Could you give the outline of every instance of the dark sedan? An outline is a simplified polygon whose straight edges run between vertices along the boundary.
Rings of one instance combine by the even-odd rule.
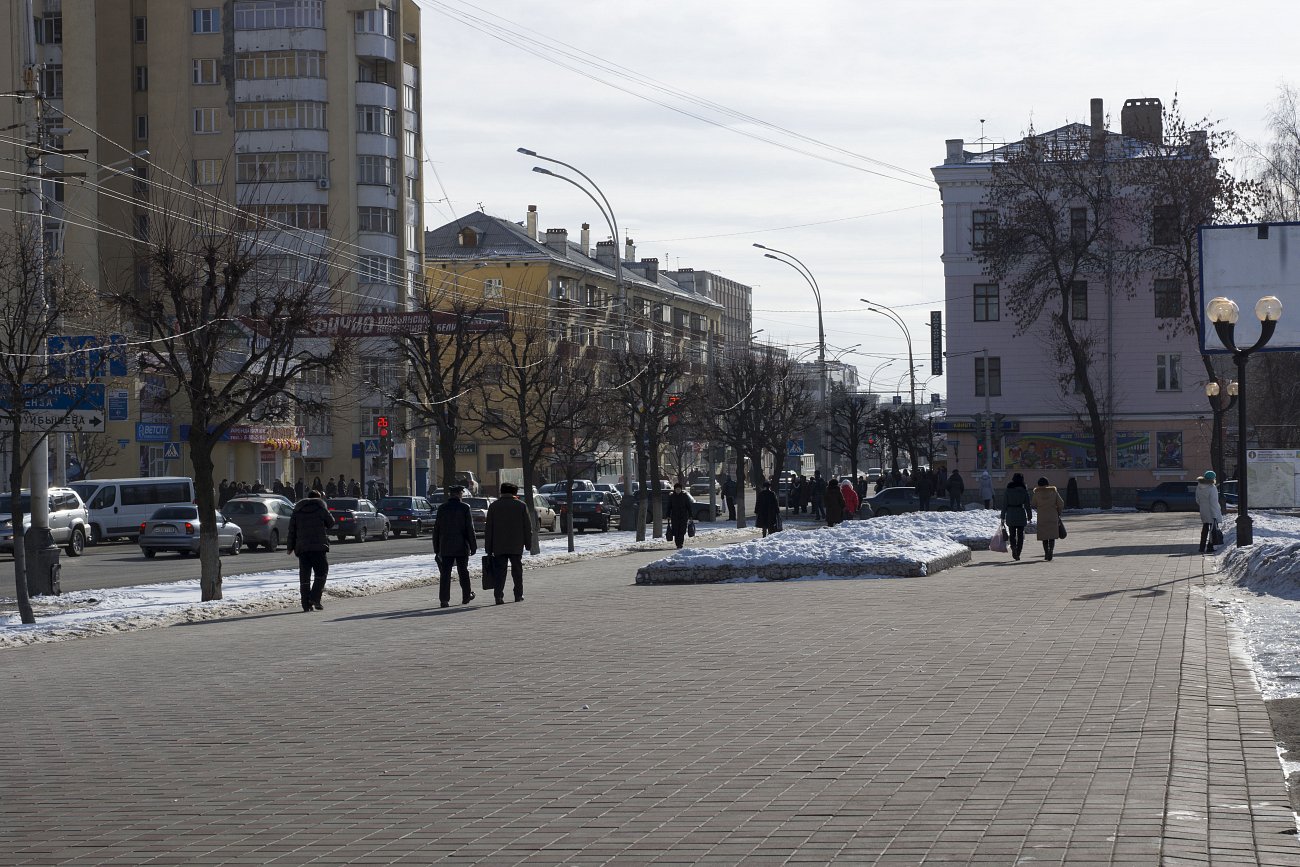
[[[414,537],[432,529],[435,521],[435,512],[433,507],[425,497],[413,496],[389,496],[381,499],[377,510],[387,517],[394,536],[399,536],[404,532]]]
[[[373,536],[385,540],[389,537],[390,527],[388,518],[379,512],[371,501],[363,498],[329,498],[326,503],[335,522],[333,532],[341,542],[351,535],[357,542],[364,542]]]
[[[862,505],[859,510],[860,515],[867,517],[889,515],[920,511],[920,501],[915,489],[910,487],[892,487],[886,488],[862,501]]]
[[[604,532],[611,529],[618,517],[619,503],[616,495],[608,492],[575,490],[572,494],[571,513],[569,504],[563,498],[558,501],[559,519],[561,532],[568,532],[570,516],[575,532],[581,532],[590,529]]]
[[[470,508],[475,535],[481,535],[485,534],[487,509],[497,498],[494,497],[471,496],[462,498]]]
[[[691,500],[691,519],[698,522],[711,522],[721,516],[722,508],[716,501],[711,510],[707,499],[697,500],[688,494]],[[667,491],[661,493],[662,499],[662,514],[666,520],[669,508],[669,498],[673,492]],[[648,523],[652,521],[652,509],[647,509],[646,519]]]
[[[1179,511],[1198,511],[1195,497],[1197,481],[1178,481],[1176,482],[1164,482],[1151,489],[1138,490],[1136,494],[1135,505],[1138,510],[1156,512]]]

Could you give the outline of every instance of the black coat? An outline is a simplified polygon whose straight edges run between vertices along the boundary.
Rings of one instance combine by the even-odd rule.
[[[777,527],[780,521],[779,503],[776,495],[771,489],[764,489],[757,496],[755,504],[755,524],[760,528],[771,530]]]
[[[691,510],[692,500],[687,493],[674,491],[668,498],[668,512],[667,517],[669,521],[671,530],[670,534],[674,536],[684,535],[691,517]]]
[[[475,554],[477,550],[477,542],[474,531],[471,511],[468,505],[458,499],[449,499],[440,505],[437,511],[433,531],[433,548],[435,555],[451,558]]]
[[[298,554],[329,550],[328,531],[333,528],[335,522],[324,500],[317,498],[305,498],[295,505],[290,521],[287,539],[287,550]]]
[[[485,552],[498,556],[521,556],[525,548],[531,547],[532,532],[531,519],[528,507],[515,496],[507,495],[495,500],[487,510],[484,544]]]

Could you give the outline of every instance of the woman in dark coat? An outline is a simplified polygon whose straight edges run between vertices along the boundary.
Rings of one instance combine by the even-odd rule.
[[[692,499],[685,491],[682,484],[679,482],[674,485],[673,493],[668,497],[668,508],[669,534],[678,550],[682,548],[691,516]]]
[[[828,483],[824,495],[824,502],[826,518],[828,526],[833,527],[840,523],[843,519],[843,514],[845,505],[842,493],[838,483],[832,478]]]
[[[1025,529],[1030,518],[1030,503],[1031,497],[1021,473],[1015,473],[1007,487],[1004,499],[1004,506],[1001,513],[1001,521],[1008,528],[1009,546],[1014,560],[1020,560],[1024,542]]]
[[[780,522],[779,502],[776,493],[772,491],[770,482],[764,482],[763,488],[757,496],[755,506],[755,523],[762,531],[763,538],[778,529]]]

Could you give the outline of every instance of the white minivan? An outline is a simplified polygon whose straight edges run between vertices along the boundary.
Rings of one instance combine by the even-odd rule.
[[[90,520],[90,544],[97,544],[115,538],[126,538],[133,541],[139,536],[141,525],[161,506],[193,504],[196,500],[193,479],[186,477],[144,478],[85,480],[68,485],[79,494],[89,510]]]

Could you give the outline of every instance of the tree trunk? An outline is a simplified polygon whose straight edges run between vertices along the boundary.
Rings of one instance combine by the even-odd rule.
[[[438,439],[442,468],[442,483],[444,489],[455,484],[456,462],[455,448],[456,428],[448,425],[438,424]]]
[[[196,431],[206,431],[206,424],[192,424],[189,442],[200,528],[201,601],[206,602],[222,599],[222,566],[220,556],[216,518],[217,507],[213,481],[214,471],[212,452],[215,442],[210,435],[203,433],[196,436]]]
[[[522,488],[521,497],[527,506],[532,527],[532,542],[530,546],[530,551],[535,557],[540,551],[540,524],[534,504],[535,489],[536,459],[529,446],[525,428],[521,430],[520,451],[522,466]]]
[[[1068,322],[1069,310],[1062,312],[1062,330],[1073,360],[1075,380],[1079,383],[1084,400],[1094,445],[1094,454],[1096,458],[1099,484],[1099,508],[1106,510],[1112,509],[1112,494],[1110,482],[1109,451],[1107,447],[1108,431],[1089,374],[1088,360],[1084,349],[1080,344]],[[991,448],[991,444],[986,444],[986,449]]]
[[[736,451],[737,457],[736,488],[734,501],[736,506],[736,528],[745,529],[747,525],[744,507],[745,479],[745,452],[738,447]]]
[[[643,449],[638,449],[637,466],[640,489],[637,496],[636,541],[645,541],[646,537],[647,516],[649,512],[650,492],[648,480],[647,457]],[[638,441],[642,444],[646,441],[643,437],[638,437]]]
[[[24,512],[21,506],[19,493],[22,489],[22,472],[25,465],[20,458],[22,447],[20,428],[16,425],[10,433],[10,442],[12,446],[9,488],[13,502],[11,515],[13,530],[15,591],[21,622],[28,625],[36,623],[31,602],[27,580],[27,568],[25,542]]]

